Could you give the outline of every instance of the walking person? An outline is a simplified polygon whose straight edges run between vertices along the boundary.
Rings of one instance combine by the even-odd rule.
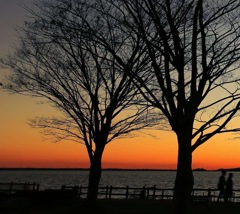
[[[233,178],[233,173],[230,173],[227,180],[226,184],[225,197],[225,202],[228,202],[231,197],[232,197],[233,193],[233,183],[232,176]]]
[[[218,186],[219,193],[217,201],[219,202],[220,198],[224,198],[225,194],[226,179],[225,181],[226,170],[225,172],[223,169],[221,176],[219,177]]]

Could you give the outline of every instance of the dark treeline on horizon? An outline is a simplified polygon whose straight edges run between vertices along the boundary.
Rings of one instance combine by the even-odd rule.
[[[69,171],[89,171],[89,168],[35,168],[27,167],[19,168],[1,167],[0,170],[12,170],[10,171],[17,170],[28,170],[32,171],[37,170],[46,170],[53,171],[51,170]],[[136,169],[126,168],[104,168],[101,170],[106,171],[176,171],[176,169],[148,169],[140,168]],[[194,171],[220,171],[224,170],[225,171],[240,171],[240,167],[238,168],[225,168],[213,169],[209,170],[204,168],[198,168],[192,170]]]
[[[88,171],[91,169],[87,168],[38,168],[24,167],[16,168],[2,167],[0,170],[62,170],[77,171],[79,170],[84,171]],[[146,169],[142,168],[136,169],[126,168],[104,168],[103,171],[176,171],[176,169]]]

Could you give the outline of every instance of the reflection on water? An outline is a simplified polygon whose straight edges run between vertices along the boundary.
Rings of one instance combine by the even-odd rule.
[[[35,182],[40,184],[40,189],[59,188],[63,185],[72,185],[87,186],[88,180],[89,171],[79,170],[70,171],[68,170],[0,170],[0,182]],[[155,185],[159,188],[173,188],[175,179],[176,173],[175,171],[102,171],[102,178],[100,184],[102,186],[111,185],[117,187],[124,187],[128,186],[132,187],[153,186]],[[194,172],[194,188],[217,188],[218,177],[220,176],[220,172],[214,171],[198,172]],[[240,172],[234,172],[233,182],[234,180],[234,189],[240,189]]]

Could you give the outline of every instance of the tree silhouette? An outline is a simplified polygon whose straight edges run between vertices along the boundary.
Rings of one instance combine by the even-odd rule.
[[[168,121],[169,126],[176,134],[178,142],[178,160],[174,196],[177,213],[186,213],[191,197],[191,193],[193,185],[192,162],[192,154],[194,150],[217,134],[240,131],[237,124],[232,122],[239,117],[240,93],[239,65],[240,53],[239,15],[240,3],[236,0],[218,0],[209,2],[201,0],[165,0],[161,1],[151,0],[115,0],[66,1],[62,0],[55,3],[47,4],[40,8],[41,14],[30,11],[35,19],[23,29],[25,33],[15,55],[4,62],[15,71],[11,81],[11,89],[17,92],[48,98],[66,113],[68,120],[54,120],[53,127],[61,129],[62,124],[69,125],[62,130],[68,131],[66,137],[74,136],[84,141],[87,148],[91,163],[91,169],[89,183],[97,189],[101,170],[100,161],[105,145],[114,138],[148,124],[147,117],[143,112],[150,106],[160,111]],[[118,116],[123,109],[135,114],[123,119]],[[141,96],[146,102],[142,104]],[[96,191],[88,197],[96,195]],[[130,122],[127,126],[125,121]]]
[[[176,134],[178,142],[178,157],[174,196],[176,204],[176,213],[185,213],[190,202],[194,179],[192,172],[192,152],[216,134],[239,131],[239,124],[231,122],[239,116],[240,98],[240,81],[239,68],[240,52],[239,15],[240,3],[236,0],[219,1],[165,0],[161,1],[151,0],[121,0],[117,2],[112,0],[106,1],[113,5],[121,11],[123,15],[117,17],[120,23],[129,28],[129,35],[134,33],[142,39],[147,48],[146,52],[151,62],[152,70],[142,71],[132,71],[130,75],[146,100],[148,104],[160,110],[166,117],[172,130]]]
[[[132,80],[127,73],[131,70],[142,70],[147,63],[137,60],[146,54],[141,41],[133,36],[125,35],[117,25],[105,15],[102,9],[104,5],[98,4],[98,7],[84,1],[44,1],[34,4],[35,9],[27,8],[32,20],[26,23],[19,31],[19,44],[14,53],[1,62],[13,71],[3,87],[8,90],[22,94],[46,99],[62,112],[63,117],[43,118],[37,118],[31,122],[33,127],[44,128],[45,134],[54,136],[57,141],[64,139],[73,140],[85,145],[90,159],[90,170],[87,200],[92,204],[96,202],[99,183],[101,175],[101,161],[105,146],[114,139],[124,136],[130,132],[151,126],[154,122],[150,108],[141,105],[141,97]],[[110,49],[118,55],[118,61],[109,51]]]

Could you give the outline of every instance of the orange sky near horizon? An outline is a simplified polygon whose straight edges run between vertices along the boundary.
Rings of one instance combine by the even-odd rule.
[[[73,142],[67,142],[53,143],[49,141],[43,141],[40,130],[33,129],[27,124],[28,120],[37,116],[42,116],[56,113],[49,105],[37,104],[39,100],[19,95],[11,95],[0,90],[0,167],[21,167],[66,168],[85,168],[89,167],[89,162],[86,150],[84,146]],[[155,135],[155,138],[147,135],[138,134],[133,138],[125,138],[114,141],[107,145],[103,157],[103,168],[135,168],[158,169],[176,169],[177,151],[177,144],[175,134],[172,132],[160,131],[156,130],[151,132]],[[211,169],[240,167],[240,144],[239,139],[233,139],[233,136],[224,135],[220,135],[215,137],[208,142],[198,148],[193,154],[193,168],[202,168]],[[14,37],[14,26],[21,25],[24,21],[24,10],[19,6],[19,2],[24,3],[31,2],[31,0],[0,0],[0,57],[4,56],[10,48]],[[3,76],[3,69],[0,68],[0,81]]]
[[[48,141],[44,141],[41,135],[40,130],[31,128],[27,123],[29,119],[38,116],[54,113],[53,109],[44,104],[36,104],[37,99],[30,98],[20,95],[13,95],[0,91],[1,102],[0,109],[0,116],[1,120],[0,127],[0,149],[1,153],[0,158],[0,167],[19,167],[23,168],[27,167],[60,168],[89,168],[89,162],[85,146],[72,142],[63,142],[55,143]],[[156,137],[151,137],[147,135],[136,133],[136,136],[132,138],[125,138],[116,140],[107,145],[103,157],[103,168],[135,168],[158,169],[176,169],[177,151],[177,144],[175,134],[170,132],[156,130],[151,132]],[[229,168],[240,167],[240,162],[239,152],[240,150],[240,144],[238,140],[228,139],[228,136],[219,135],[198,148],[193,154],[193,168],[204,168],[208,169]]]

